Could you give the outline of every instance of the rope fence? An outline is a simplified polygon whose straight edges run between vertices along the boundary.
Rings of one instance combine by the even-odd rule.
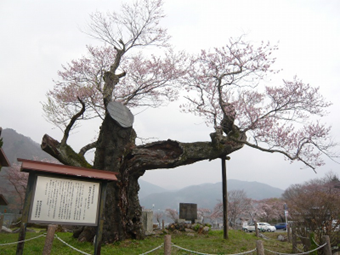
[[[187,249],[174,244],[172,244],[172,246],[178,248],[178,249],[186,251],[191,253],[203,255],[216,255],[218,254],[203,253]],[[256,248],[250,251],[242,252],[244,253],[228,254],[229,255],[239,255],[248,254],[253,252],[256,251]]]
[[[31,238],[20,241],[15,242],[7,243],[0,244],[0,246],[2,246],[16,244],[24,242],[31,241],[31,240],[39,238],[43,236],[46,236],[46,234],[41,234],[41,235]]]
[[[91,255],[91,254],[84,252],[74,247],[67,243],[57,236],[57,234],[55,234],[55,237],[64,244],[71,248],[72,249],[80,253],[87,255]]]
[[[328,243],[326,241],[324,244],[312,250],[304,252],[296,253],[284,253],[273,251],[268,249],[264,249],[263,247],[259,249],[258,246],[252,250],[240,253],[230,254],[227,255],[243,255],[252,253],[258,250],[266,251],[273,254],[282,255],[304,255],[309,254],[325,247]],[[188,252],[192,254],[207,255],[217,255],[215,254],[205,253],[192,250],[170,243],[170,246]],[[72,249],[82,254],[87,255],[92,255],[74,247],[63,240],[56,234],[54,236],[61,242]],[[26,239],[22,241],[7,243],[0,244],[0,246],[17,244],[20,243],[29,241],[42,237],[46,237],[46,233],[45,233],[38,236],[27,239]],[[167,246],[166,242],[171,242],[171,235],[169,240],[169,238],[165,238],[165,242],[160,245],[148,251],[141,254],[139,255],[145,255],[153,252],[163,247]],[[263,246],[262,241],[260,241],[262,246]],[[163,253],[166,254],[168,253]]]
[[[162,244],[157,247],[151,250],[141,254],[139,255],[145,255],[150,253],[161,248],[162,246],[163,248],[163,244]]]
[[[301,254],[303,251],[297,247],[296,248]]]
[[[304,252],[298,253],[282,253],[273,251],[266,249],[265,250],[265,251],[269,251],[268,252],[280,255],[303,255],[311,253],[320,249],[327,245],[327,243],[324,244],[312,250]]]
[[[172,244],[172,246],[178,248],[178,249],[186,251],[191,253],[205,255],[212,255],[214,254],[203,253],[191,250],[178,246],[174,244]]]
[[[318,246],[320,246],[315,240],[313,237],[311,238],[315,245],[316,244]]]
[[[22,222],[21,221],[21,220],[18,221],[13,223],[12,221],[11,225],[17,225]]]

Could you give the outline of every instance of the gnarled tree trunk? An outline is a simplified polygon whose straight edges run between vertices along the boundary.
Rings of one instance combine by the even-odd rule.
[[[132,172],[127,166],[126,158],[135,146],[135,139],[136,135],[133,128],[122,128],[117,122],[107,115],[102,124],[99,137],[97,144],[94,163],[94,168],[104,170],[118,172],[118,181],[110,183],[107,188],[107,196],[104,216],[105,220],[103,232],[103,241],[110,243],[114,241],[123,240],[127,238],[134,238],[139,239],[143,237],[141,218],[142,210],[138,198],[138,193],[139,189],[138,178],[144,174],[144,170]],[[88,236],[86,239],[89,240]]]

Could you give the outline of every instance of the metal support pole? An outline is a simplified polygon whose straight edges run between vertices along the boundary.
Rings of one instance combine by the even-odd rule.
[[[24,206],[23,207],[22,218],[21,222],[22,221],[19,233],[16,255],[21,255],[23,254],[24,246],[24,242],[26,234],[26,230],[28,219],[29,211],[32,199],[33,192],[33,188],[36,180],[36,174],[32,173],[29,173],[28,181],[26,190]]]
[[[98,221],[97,231],[95,241],[94,255],[100,255],[101,253],[102,234],[103,230],[104,220],[105,220],[104,216],[104,212],[106,197],[107,181],[103,181],[101,184],[100,203],[99,207],[98,218],[97,223]]]
[[[221,159],[222,163],[222,183],[223,201],[223,225],[224,235],[224,239],[228,239],[228,221],[227,208],[228,210],[227,201],[227,182],[226,163],[226,158],[224,155]]]

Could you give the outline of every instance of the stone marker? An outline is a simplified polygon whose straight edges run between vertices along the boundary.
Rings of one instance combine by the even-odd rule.
[[[149,210],[144,210],[146,211],[142,211],[142,219],[143,227],[145,235],[148,235],[153,234],[153,211]]]

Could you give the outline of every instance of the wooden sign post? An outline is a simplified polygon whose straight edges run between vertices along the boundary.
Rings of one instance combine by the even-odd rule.
[[[67,166],[59,164],[55,164],[21,159],[17,160],[22,162],[21,171],[29,172],[29,175],[22,217],[22,222],[19,234],[17,249],[17,255],[23,254],[27,223],[39,223],[71,225],[97,226],[97,231],[94,254],[100,255],[103,225],[103,214],[105,203],[107,181],[117,181],[116,173],[100,170]]]

